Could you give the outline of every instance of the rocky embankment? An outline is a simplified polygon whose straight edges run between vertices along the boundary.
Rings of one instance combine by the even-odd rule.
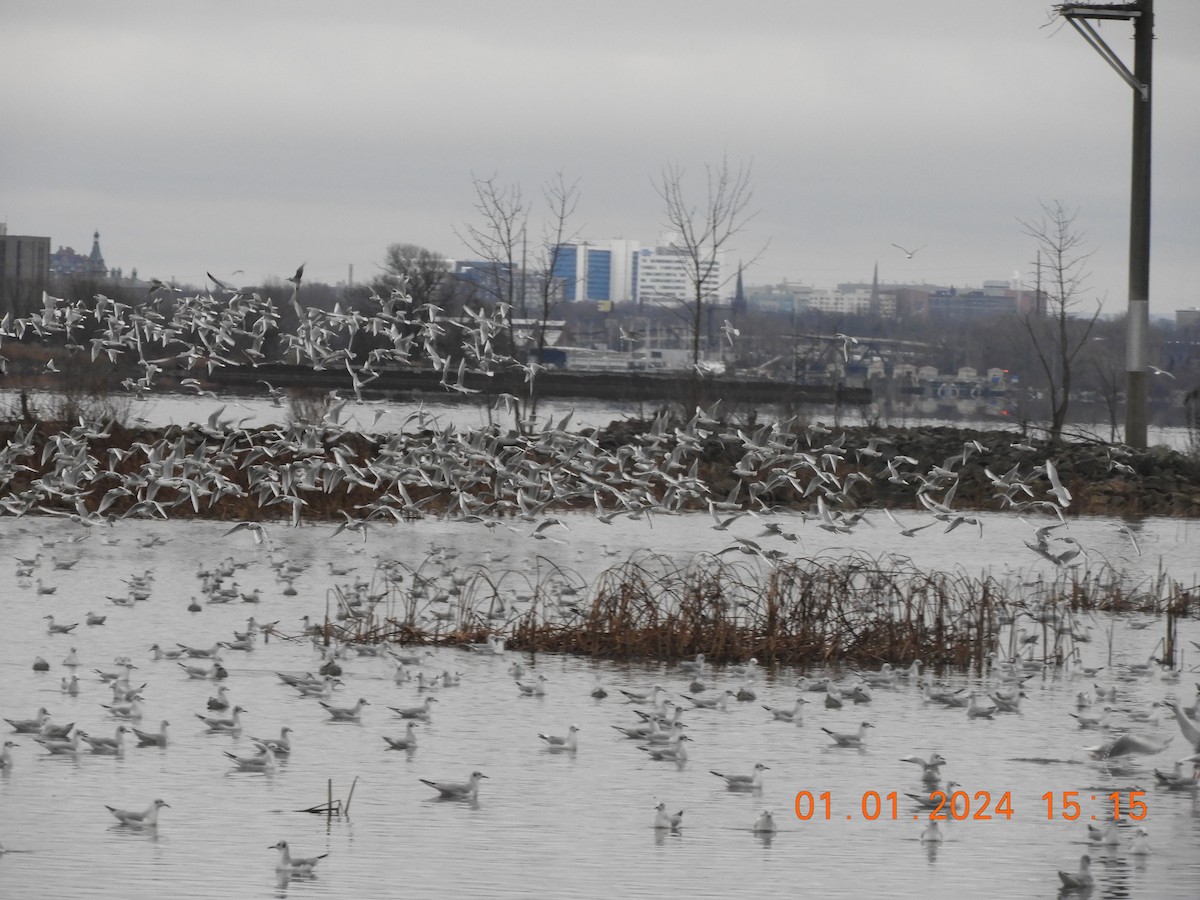
[[[1003,478],[1015,470],[1015,479],[1026,479],[1044,472],[1045,462],[1051,461],[1063,486],[1070,490],[1073,500],[1063,511],[1065,515],[1161,516],[1182,517],[1200,516],[1200,460],[1159,445],[1142,451],[1095,441],[1050,441],[1023,438],[1017,431],[1000,430],[984,431],[946,427],[870,428],[849,426],[798,440],[800,450],[819,456],[822,447],[833,446],[840,452],[839,475],[860,470],[870,481],[858,481],[849,494],[860,507],[920,508],[911,479],[937,465],[954,472],[958,483],[953,506],[966,510],[998,510],[1009,508],[988,473]],[[745,442],[735,434],[714,434],[704,441],[701,456],[714,497],[724,497],[736,486],[740,476],[734,470],[748,453]],[[616,422],[599,434],[603,447],[613,448],[641,441],[650,426],[649,422]],[[767,503],[809,504],[790,486],[766,492],[762,497]],[[911,477],[904,485],[888,481],[888,461],[904,457],[920,463],[894,466]],[[871,445],[872,438],[884,438],[871,452],[879,456],[855,453]],[[1035,498],[1018,491],[1013,499],[1019,502]],[[1038,489],[1036,499],[1043,499],[1046,491]]]
[[[566,432],[548,428],[530,435],[503,434],[497,429],[362,435],[327,423],[256,429],[194,426],[157,429],[9,423],[0,425],[0,507],[4,514],[48,513],[91,524],[128,516],[303,521],[411,518],[429,514],[534,517],[553,510],[580,508],[618,515],[693,509],[767,508],[816,509],[819,503],[835,517],[849,517],[871,507],[922,508],[924,498],[962,512],[1038,507],[1071,515],[1200,517],[1200,461],[1162,447],[1138,452],[1101,443],[1027,441],[1014,431],[972,431],[949,428],[804,428],[781,430],[702,419],[672,420],[662,416],[652,420],[616,422],[598,431]]]

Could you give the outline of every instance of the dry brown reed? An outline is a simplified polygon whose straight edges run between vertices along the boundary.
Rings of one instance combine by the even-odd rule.
[[[1164,576],[1132,585],[1111,567],[1062,571],[1054,578],[1028,583],[986,575],[922,570],[905,556],[853,554],[837,558],[801,558],[766,567],[760,559],[698,554],[682,565],[659,553],[639,552],[603,572],[590,587],[576,574],[545,563],[536,575],[474,567],[446,578],[427,566],[412,570],[397,562],[384,564],[357,596],[338,590],[338,620],[330,633],[350,641],[453,645],[474,644],[499,634],[518,650],[577,654],[595,658],[673,661],[702,652],[714,665],[756,657],[763,665],[906,664],[917,658],[936,668],[983,668],[991,654],[1028,656],[1058,666],[1075,659],[1079,645],[1091,639],[1089,620],[1096,612],[1188,612],[1189,594]]]

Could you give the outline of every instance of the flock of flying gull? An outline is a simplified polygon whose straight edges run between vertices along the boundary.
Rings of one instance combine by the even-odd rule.
[[[846,535],[867,518],[857,485],[874,481],[930,514],[928,523],[898,527],[907,538],[926,528],[982,528],[981,520],[953,506],[961,468],[973,457],[984,460],[989,450],[977,441],[964,442],[961,452],[932,467],[897,452],[888,437],[872,437],[862,447],[820,425],[779,422],[743,430],[702,409],[682,424],[661,413],[646,431],[612,447],[600,435],[568,432],[571,415],[505,433],[496,426],[465,431],[441,430],[421,409],[410,416],[421,432],[367,435],[366,449],[341,422],[349,399],[333,393],[321,421],[252,430],[240,427],[221,405],[206,420],[122,447],[110,446],[111,423],[84,422],[54,434],[39,434],[36,426],[19,428],[0,454],[0,510],[17,516],[32,512],[64,516],[86,527],[127,517],[166,518],[174,514],[245,517],[247,505],[298,526],[311,505],[322,516],[341,514],[348,529],[437,511],[494,526],[505,516],[533,521],[548,510],[594,506],[598,520],[643,519],[687,509],[708,509],[720,531],[744,515],[768,514],[786,503],[827,531]],[[515,366],[524,370],[531,390],[539,368],[501,351],[507,309],[468,310],[456,321],[429,304],[415,308],[404,293],[372,298],[368,310],[321,310],[298,302],[303,265],[290,280],[294,330],[280,329],[281,312],[268,297],[232,289],[213,278],[214,290],[188,297],[159,282],[136,308],[99,296],[85,302],[45,297],[41,311],[0,322],[0,339],[52,342],[66,353],[135,363],[142,374],[124,385],[142,398],[169,375],[181,388],[216,397],[186,372],[279,359],[314,369],[347,368],[357,403],[382,366],[434,365],[442,370],[445,388],[465,392],[464,373],[486,376]],[[1029,549],[1058,566],[1073,564],[1084,551],[1073,538],[1059,534],[1071,496],[1052,461],[1025,440],[1011,445],[1035,460],[1000,474],[984,467],[1000,508],[1048,520],[1036,525]],[[714,488],[709,454],[741,453],[719,495]],[[740,536],[732,548],[778,561],[785,552]],[[438,351],[448,331],[458,331],[457,360]],[[1113,447],[1109,459],[1113,471],[1131,471],[1122,448]],[[795,543],[798,535],[772,523],[765,532]],[[546,519],[534,536],[546,539],[555,523]],[[277,404],[283,393],[263,382]],[[521,398],[501,395],[510,408]]]
[[[644,431],[613,447],[599,435],[569,431],[570,416],[520,431],[439,429],[422,411],[413,414],[421,433],[366,435],[368,450],[341,422],[348,400],[334,394],[321,421],[247,430],[218,408],[205,421],[121,448],[95,449],[111,437],[112,424],[85,422],[51,435],[20,427],[0,453],[0,509],[7,515],[43,514],[64,517],[87,530],[131,517],[168,519],[174,514],[218,516],[250,504],[297,526],[311,505],[343,516],[340,529],[365,534],[369,525],[437,513],[494,528],[515,520],[533,523],[531,539],[552,540],[570,529],[552,511],[583,507],[605,524],[707,508],[717,532],[748,515],[765,523],[757,539],[733,536],[729,548],[775,564],[789,556],[782,547],[799,543],[799,535],[770,517],[785,502],[822,530],[847,535],[875,513],[857,501],[858,484],[873,481],[909,492],[929,520],[906,527],[884,510],[905,538],[927,529],[984,528],[980,519],[954,506],[960,470],[971,458],[985,459],[990,450],[975,440],[932,468],[896,452],[886,436],[852,447],[845,432],[787,422],[746,429],[727,424],[713,408],[676,424],[663,412]],[[299,304],[303,265],[291,280],[296,329],[285,333],[273,301],[214,282],[214,291],[187,297],[160,283],[137,309],[99,296],[86,303],[45,298],[42,311],[0,323],[0,339],[52,341],[66,353],[135,361],[142,375],[124,384],[140,399],[177,371],[257,364],[272,358],[317,369],[346,368],[357,404],[382,366],[434,365],[447,391],[474,393],[464,378],[521,367],[531,388],[540,367],[501,352],[507,310],[466,311],[460,321],[447,320],[435,306],[414,307],[402,293],[373,300],[375,310],[321,310]],[[1015,654],[1008,660],[993,656],[993,690],[967,694],[939,689],[919,665],[806,683],[792,706],[764,708],[773,721],[801,723],[809,691],[830,708],[872,702],[874,692],[917,682],[925,704],[963,709],[969,718],[1018,712],[1030,663]],[[650,759],[686,767],[691,739],[682,718],[754,698],[753,670],[738,672],[740,687],[706,690],[712,670],[700,656],[677,666],[691,681],[688,692],[673,700],[662,687],[626,698],[639,707],[639,721],[617,726]],[[1036,517],[1029,549],[1057,567],[1079,565],[1087,557],[1062,516],[1073,500],[1052,459],[986,474],[1001,508]],[[140,730],[146,687],[133,684],[128,662],[100,675],[113,690],[106,714],[118,723],[111,737],[55,723],[45,708],[29,720],[6,720],[51,755],[124,754],[127,745],[167,748],[167,721],[151,732]],[[433,716],[434,692],[455,686],[456,675],[410,672],[423,661],[386,646],[346,645],[323,657],[322,673],[286,676],[288,687],[320,703],[333,721],[360,721],[368,700],[337,704],[339,655],[392,654],[398,685],[414,679],[425,700],[416,706],[390,708],[406,724],[402,735],[382,735],[385,749],[414,752],[420,724]],[[221,681],[201,720],[210,733],[241,734],[243,707],[228,698],[222,654],[254,648],[260,631],[252,626],[217,648],[154,648],[156,660],[176,660],[179,677]],[[1167,789],[1194,789],[1200,774],[1197,708],[1165,700],[1192,750],[1170,771],[1155,771]],[[277,738],[253,738],[255,754],[225,754],[235,769],[271,774],[291,751],[292,730],[285,727]],[[1102,759],[1161,752],[1166,745],[1128,732],[1092,749]],[[485,774],[476,770],[464,781],[422,780],[441,797],[475,801]],[[741,454],[720,496],[705,476],[713,448]],[[156,829],[163,800],[141,809],[109,809],[121,828]],[[766,766],[758,762],[749,772],[712,772],[732,791],[760,792]],[[539,735],[548,752],[578,753],[581,732],[574,724],[561,733]],[[322,857],[294,858],[280,840],[278,873],[309,876]],[[864,747],[872,723],[865,721],[853,732],[824,729],[836,747]],[[520,663],[513,663],[515,690],[534,697],[545,691],[544,676],[527,678]],[[926,789],[938,785],[944,759],[937,752],[918,762]],[[656,830],[681,830],[684,816],[659,802],[653,823]],[[1096,722],[1089,722],[1091,699],[1080,695],[1080,726],[1109,725],[1111,699]],[[1090,885],[1086,855],[1079,873],[1059,873],[1065,887]],[[764,809],[751,827],[759,835],[776,832],[774,813]],[[449,329],[461,330],[457,360],[440,348]],[[208,603],[230,590],[219,574],[206,583]],[[0,768],[12,770],[17,740],[0,749]],[[234,526],[263,543],[263,525],[245,520]],[[18,559],[18,577],[31,578],[42,560]],[[63,691],[80,690],[71,651]],[[70,634],[75,627],[48,616],[48,634]],[[1125,450],[1111,449],[1110,468],[1124,471]],[[503,657],[502,638],[473,649]],[[943,840],[936,821],[930,822],[921,840]],[[201,381],[186,377],[178,385],[205,395]],[[1140,832],[1130,852],[1146,852],[1146,834]],[[131,582],[131,604],[150,588]],[[1012,447],[1035,457],[1037,448],[1017,440]],[[88,626],[103,626],[105,617],[89,613]],[[38,594],[55,592],[38,575]],[[265,385],[277,404],[283,393]]]

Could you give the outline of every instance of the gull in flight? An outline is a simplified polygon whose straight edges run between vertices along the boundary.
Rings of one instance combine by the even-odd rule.
[[[946,763],[946,761],[939,752],[933,752],[927,761],[918,756],[908,756],[903,758],[899,761],[910,762],[920,766],[922,770],[922,777],[924,781],[936,783],[940,777],[940,767]]]
[[[1163,751],[1171,741],[1170,737],[1160,742],[1149,737],[1145,737],[1133,734],[1123,734],[1112,740],[1097,746],[1085,748],[1094,759],[1104,760],[1134,755],[1153,755]]]
[[[907,259],[912,259],[916,253],[923,249],[925,245],[920,246],[913,250],[909,250],[893,241],[892,246],[902,251],[905,255]]]

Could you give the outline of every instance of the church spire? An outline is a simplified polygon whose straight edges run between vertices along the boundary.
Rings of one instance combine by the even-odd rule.
[[[107,269],[100,249],[99,240],[100,235],[97,229],[94,233],[93,244],[89,259],[89,271],[94,274],[98,274],[102,275],[107,273]]]
[[[735,294],[732,303],[732,312],[736,315],[742,315],[746,310],[746,300],[743,282],[743,265],[739,262],[736,278]]]

